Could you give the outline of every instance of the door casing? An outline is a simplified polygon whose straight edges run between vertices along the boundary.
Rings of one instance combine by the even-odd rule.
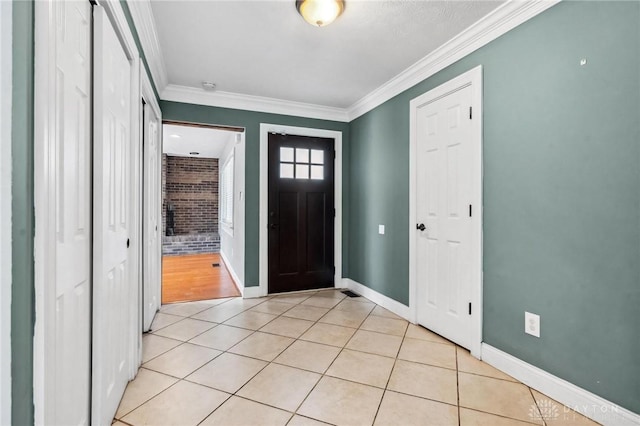
[[[268,134],[272,132],[303,136],[330,138],[334,139],[336,156],[335,160],[334,191],[336,213],[334,231],[334,263],[335,267],[334,286],[339,287],[342,281],[342,132],[338,131],[278,125],[265,123],[260,123],[260,169],[259,228],[259,287],[245,287],[243,295],[245,298],[252,297],[260,297],[268,294]]]
[[[416,230],[417,216],[416,212],[417,168],[416,160],[417,146],[417,119],[416,114],[419,106],[443,97],[448,94],[467,86],[472,86],[472,109],[473,113],[472,128],[472,172],[473,178],[471,202],[473,206],[473,214],[476,219],[472,223],[472,237],[471,241],[472,253],[471,274],[472,278],[471,287],[472,312],[471,319],[471,354],[477,358],[481,358],[482,326],[483,307],[482,302],[482,290],[483,284],[482,271],[482,134],[482,66],[478,66],[410,101],[410,150],[409,213],[409,304],[411,315],[410,321],[416,323],[417,313],[416,241],[417,237]]]

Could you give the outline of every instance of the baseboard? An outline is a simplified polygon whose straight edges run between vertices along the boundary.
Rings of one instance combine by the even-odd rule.
[[[231,263],[226,256],[222,250],[220,250],[219,254],[236,285],[244,298],[245,296],[245,289],[244,284],[239,278]]]
[[[411,322],[414,322],[409,307],[401,303],[363,285],[349,278],[342,278],[342,286],[366,298],[399,316],[406,319]]]
[[[262,292],[260,287],[258,286],[253,286],[251,287],[244,287],[243,292],[243,298],[247,299],[248,298],[257,298],[265,296]]]
[[[482,343],[482,360],[531,387],[572,409],[606,426],[623,426],[640,425],[640,415],[632,412],[577,386],[487,344]]]

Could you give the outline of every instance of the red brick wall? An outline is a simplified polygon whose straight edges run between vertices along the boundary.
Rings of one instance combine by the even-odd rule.
[[[163,192],[164,196],[163,209],[163,223],[166,219],[168,204],[173,205],[174,215],[175,235],[218,232],[218,159],[167,156],[163,156]]]

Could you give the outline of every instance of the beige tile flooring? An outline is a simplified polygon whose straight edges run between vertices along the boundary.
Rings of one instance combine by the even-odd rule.
[[[592,425],[596,424],[473,357],[466,350],[423,328],[409,323],[364,298],[347,298],[337,289],[256,299],[233,299],[204,301],[163,306],[152,326],[152,332],[143,336],[143,364],[135,380],[129,383],[113,424],[146,425],[290,425],[497,425]]]

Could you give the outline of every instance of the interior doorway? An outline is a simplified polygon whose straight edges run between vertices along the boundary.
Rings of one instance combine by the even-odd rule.
[[[183,123],[164,122],[163,127],[163,140],[161,181],[162,191],[162,304],[241,296],[242,278],[237,271],[244,269],[243,245],[238,240],[244,237],[244,136],[243,130]]]

